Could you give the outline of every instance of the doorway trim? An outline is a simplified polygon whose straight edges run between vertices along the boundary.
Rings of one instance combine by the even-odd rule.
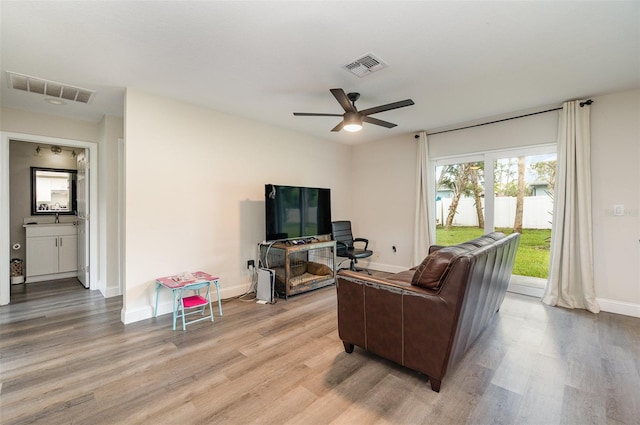
[[[97,194],[98,186],[98,143],[94,142],[12,132],[0,132],[0,257],[0,264],[4,264],[8,269],[10,262],[10,180],[10,141],[14,140],[26,142],[84,148],[89,152],[90,193],[89,197],[90,217],[89,227],[90,241],[90,290],[101,289],[102,284],[98,279],[98,265],[102,256],[99,251],[99,221],[103,220],[98,214],[98,198]],[[0,305],[10,304],[10,280],[9,273],[0,273]]]

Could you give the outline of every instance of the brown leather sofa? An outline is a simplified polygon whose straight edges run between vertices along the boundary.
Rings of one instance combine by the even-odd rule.
[[[427,375],[433,390],[437,392],[448,369],[458,362],[498,311],[504,298],[511,274],[521,234],[516,233],[506,236],[501,233],[495,232],[471,241],[449,247],[431,246],[428,255],[418,267],[382,278],[346,270],[340,271],[337,276],[338,328],[347,353],[351,353],[355,345],[397,363]]]

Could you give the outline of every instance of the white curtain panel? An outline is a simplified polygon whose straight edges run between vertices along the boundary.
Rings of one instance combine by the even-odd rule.
[[[590,136],[590,106],[585,104],[581,108],[580,101],[564,102],[559,121],[556,184],[554,195],[554,209],[551,240],[551,255],[548,281],[542,301],[546,304],[568,308],[579,308],[598,313],[600,309],[595,296],[593,272],[593,253],[591,203]]]
[[[416,203],[414,232],[412,266],[419,265],[427,255],[429,246],[435,242],[435,230],[431,225],[434,215],[435,191],[435,183],[431,175],[429,164],[428,145],[426,132],[423,131],[419,133],[417,149],[416,184]]]

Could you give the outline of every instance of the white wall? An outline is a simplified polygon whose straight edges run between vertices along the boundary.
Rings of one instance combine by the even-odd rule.
[[[120,236],[117,231],[118,225],[118,141],[124,137],[124,122],[123,118],[106,115],[98,125],[100,142],[99,146],[100,176],[99,200],[100,208],[99,215],[105,217],[105,225],[100,227],[100,236],[101,250],[106,253],[105,258],[99,265],[102,285],[100,289],[105,297],[121,295],[119,278],[118,247]]]
[[[632,315],[640,316],[640,176],[639,171],[640,145],[640,91],[636,90],[592,98],[592,150],[593,224],[596,294],[603,310]],[[370,239],[372,247],[377,251],[371,262],[372,267],[382,270],[395,271],[410,264],[414,206],[416,146],[413,133],[406,136],[357,146],[353,150],[353,219],[356,232]],[[557,113],[553,112],[530,117],[428,137],[431,156],[450,156],[513,147],[500,138],[510,136],[514,147],[555,142],[557,131]],[[612,216],[613,204],[625,204],[626,215],[622,217]],[[390,251],[395,243],[399,247],[397,255]]]
[[[481,126],[438,134],[428,135],[429,155],[433,158],[437,158],[481,152],[532,146],[543,144],[555,143],[557,138],[558,112],[553,111],[539,114]],[[506,116],[488,118],[487,121],[492,121],[508,117]]]
[[[268,183],[332,188],[332,215],[337,218],[351,215],[351,191],[350,147],[317,139],[191,105],[128,90],[125,105],[126,197],[126,284],[122,319],[126,323],[152,317],[155,298],[154,278],[186,271],[202,270],[221,276],[222,298],[243,294],[249,287],[250,275],[246,268],[246,260],[256,258],[257,243],[264,239],[264,185]],[[171,311],[170,294],[162,292],[160,313]]]
[[[413,228],[415,209],[415,180],[417,141],[411,133],[402,136],[383,141],[358,145],[353,148],[352,164],[353,208],[351,216],[338,217],[352,220],[354,236],[370,239],[369,247],[375,254],[368,260],[361,260],[361,266],[390,272],[404,270],[410,267],[413,238]],[[397,247],[397,252],[393,253],[393,246]]]
[[[591,112],[592,199],[594,255],[594,271],[596,294],[603,310],[617,309],[632,315],[640,316],[640,117],[640,90],[636,90],[595,97]],[[612,211],[615,204],[623,204],[625,208],[625,216],[614,216]]]
[[[64,117],[21,110],[10,108],[1,108],[0,130],[7,132],[21,133],[59,138],[94,142],[98,142],[98,131],[97,124],[85,121],[66,118]]]

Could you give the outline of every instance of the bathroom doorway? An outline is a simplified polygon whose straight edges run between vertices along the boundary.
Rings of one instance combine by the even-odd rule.
[[[54,156],[57,149],[50,149],[54,147],[60,147],[58,154],[67,153],[84,153],[91,164],[97,164],[97,143],[51,137],[14,133],[0,132],[0,168],[2,176],[2,183],[0,189],[0,200],[2,200],[2,218],[0,224],[0,259],[9,265],[11,257],[24,258],[26,241],[20,244],[23,250],[20,254],[13,252],[12,238],[26,239],[26,237],[16,226],[21,227],[19,222],[30,216],[29,212],[17,211],[17,205],[13,205],[10,181],[12,177],[11,172],[11,143],[22,143],[41,148],[40,152],[51,152]],[[99,289],[96,272],[88,265],[98,263],[98,235],[96,219],[87,222],[85,243],[89,252],[84,254],[89,289]],[[0,275],[0,305],[9,304],[11,295],[11,283],[7,273]],[[96,179],[89,179],[87,171],[88,191],[89,195],[87,201],[89,210],[97,211],[97,184]],[[97,167],[88,167],[92,173],[97,173]],[[31,189],[26,190],[30,197]],[[38,155],[34,148],[33,155]],[[58,157],[55,161],[62,161]]]

